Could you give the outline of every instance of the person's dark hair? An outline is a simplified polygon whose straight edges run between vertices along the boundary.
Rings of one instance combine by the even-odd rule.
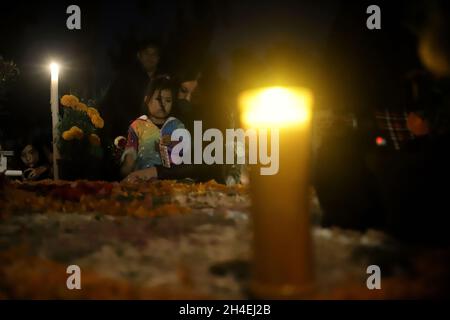
[[[409,86],[406,109],[407,112],[413,112],[429,122],[432,134],[439,134],[448,131],[450,120],[450,107],[447,99],[441,87],[441,84],[432,77],[428,72],[420,71],[414,71],[407,76]]]
[[[407,111],[420,112],[428,114],[432,113],[440,104],[441,102],[442,95],[439,89],[431,75],[427,72],[419,70],[415,70],[407,75],[408,88],[407,97]]]
[[[143,107],[144,114],[148,113],[147,112],[147,105],[148,103],[151,99],[156,91],[169,90],[171,91],[172,97],[176,97],[176,87],[173,80],[167,75],[162,75],[155,78],[151,81],[150,82],[145,92],[145,97]]]
[[[16,162],[20,164],[20,168],[24,168],[24,165],[21,158],[22,157],[22,153],[26,146],[31,145],[37,152],[39,156],[39,159],[37,163],[37,166],[43,165],[48,163],[44,150],[44,146],[34,141],[26,141],[18,144],[17,145],[14,151],[14,155],[16,158]]]
[[[161,55],[161,47],[160,42],[154,39],[147,38],[138,42],[137,47],[137,51],[139,52],[148,48],[153,48],[157,50],[159,55],[160,53]]]
[[[193,68],[184,68],[175,72],[174,80],[179,84],[189,81],[195,81],[199,80],[201,76],[201,72],[197,69],[199,68],[191,67]]]

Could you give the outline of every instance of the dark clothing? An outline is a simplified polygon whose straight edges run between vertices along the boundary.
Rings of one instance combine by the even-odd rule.
[[[103,179],[113,181],[121,179],[119,172],[120,170],[120,163],[115,159],[113,143],[116,136],[127,136],[128,128],[132,122],[138,117],[143,114],[143,104],[146,89],[151,79],[138,63],[130,67],[119,72],[116,78],[111,84],[103,100],[99,106],[100,112],[105,121],[105,125],[102,131],[102,143],[106,160],[103,169]]]
[[[169,168],[162,166],[156,166],[158,179],[167,180],[178,180],[190,178],[195,180],[195,165],[191,164],[192,165],[185,164],[181,164],[179,165],[174,165],[170,168]]]
[[[348,131],[344,134],[327,136],[315,159],[314,183],[323,211],[322,225],[362,230],[373,228],[385,230],[400,240],[425,244],[448,244],[450,238],[447,231],[450,221],[450,204],[447,185],[450,180],[450,135],[416,137],[406,142],[399,151],[387,146],[378,146],[374,143],[368,147],[356,132]]]
[[[186,128],[191,134],[192,136],[193,130],[193,126],[194,120],[197,116],[198,119],[200,119],[198,113],[196,116],[193,111],[193,107],[191,102],[183,99],[179,99],[181,100],[177,100],[175,104],[172,112],[174,117],[178,119],[184,124]]]
[[[223,165],[213,164],[214,165],[209,165],[202,163],[204,164],[184,164],[172,167],[173,168],[158,168],[158,177],[162,179],[176,179],[191,178],[198,182],[202,182],[211,180],[215,180],[220,183],[225,183],[224,174],[224,169]],[[193,106],[191,102],[186,100],[178,100],[173,109],[173,116],[181,120],[191,135],[191,153],[193,157],[194,143],[194,121],[202,121],[202,127],[203,131],[207,130],[211,125],[211,121],[205,120],[208,117],[198,108]]]
[[[450,180],[450,136],[433,137],[425,136],[410,141],[399,153],[384,155],[372,153],[368,155],[368,166],[374,172],[386,213],[386,220],[387,230],[397,237],[404,240],[423,243],[444,244],[450,242],[447,230],[450,222],[450,203],[448,199],[448,189],[447,185]]]
[[[118,136],[126,136],[128,128],[131,122],[144,113],[143,110],[143,103],[146,89],[150,81],[148,74],[138,65],[134,65],[127,70],[120,72],[114,82],[111,84],[105,97],[100,104],[100,111],[105,121],[105,126],[103,130],[103,134],[107,140],[112,141]]]
[[[379,195],[376,191],[376,182],[370,170],[365,165],[365,155],[368,148],[364,137],[353,129],[341,130],[338,134],[334,133],[326,134],[313,162],[314,168],[313,181],[323,213],[322,220],[322,225],[326,227],[335,226],[347,229],[364,230],[368,228],[383,228],[384,222]]]
[[[390,147],[391,145],[393,149],[398,150],[413,137],[407,127],[407,115],[406,111],[398,112],[392,111],[387,109],[376,111],[375,115],[378,129],[377,131],[378,135],[376,136],[383,139]]]

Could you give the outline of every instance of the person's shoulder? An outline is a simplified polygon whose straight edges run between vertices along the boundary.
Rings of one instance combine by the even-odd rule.
[[[148,116],[144,115],[142,115],[134,120],[130,123],[130,127],[132,127],[133,128],[143,124],[149,121]]]
[[[178,125],[183,125],[183,122],[179,119],[175,117],[172,116],[168,118],[165,123],[177,124]]]
[[[173,132],[174,130],[179,129],[185,128],[184,124],[178,119],[174,117],[169,117],[164,124],[161,129],[161,132],[164,136],[164,134]]]
[[[184,128],[184,126],[183,122],[179,119],[175,117],[169,117],[166,121],[164,125],[164,126],[169,125],[172,127],[180,128]]]

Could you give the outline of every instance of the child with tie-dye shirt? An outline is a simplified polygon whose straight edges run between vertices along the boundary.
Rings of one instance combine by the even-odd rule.
[[[173,117],[169,117],[172,107],[174,96],[174,87],[171,81],[166,77],[162,77],[154,80],[150,85],[144,100],[144,105],[147,115],[144,115],[132,122],[129,128],[126,148],[122,156],[122,163],[121,172],[127,182],[133,182],[139,180],[147,180],[153,178],[157,178],[157,166],[170,167],[170,149],[171,147],[170,136],[173,131],[178,128],[184,128],[184,125],[177,119]]]

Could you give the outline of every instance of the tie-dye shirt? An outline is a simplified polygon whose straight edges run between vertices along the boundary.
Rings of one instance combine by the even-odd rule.
[[[173,117],[169,117],[163,125],[161,129],[152,122],[148,117],[144,115],[133,121],[129,128],[128,133],[127,143],[124,154],[122,156],[122,161],[126,155],[131,154],[135,159],[135,170],[139,170],[153,167],[158,165],[162,165],[161,155],[157,148],[162,135],[170,135],[175,129],[184,128],[184,125],[177,119]]]

